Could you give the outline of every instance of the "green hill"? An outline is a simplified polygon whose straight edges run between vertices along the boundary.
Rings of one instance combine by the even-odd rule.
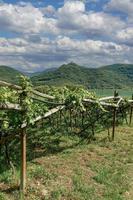
[[[31,79],[34,85],[52,85],[56,86],[67,85],[83,85],[88,88],[93,89],[97,88],[100,89],[104,88],[105,89],[118,88],[116,89],[131,88],[133,87],[133,64],[117,64],[105,66],[98,68],[89,68],[83,67],[71,62],[72,63],[62,65],[61,67],[50,70],[46,70],[43,72],[36,73],[32,75]],[[7,81],[13,83],[18,83],[18,77],[23,73],[10,67],[4,66],[0,66],[0,80]]]
[[[116,64],[102,67],[98,68],[86,68],[78,65],[74,63],[68,63],[70,64],[63,65],[59,68],[49,72],[43,72],[38,75],[34,76],[31,78],[34,84],[39,85],[44,85],[44,84],[60,86],[61,85],[71,84],[82,85],[86,86],[88,88],[125,88],[129,87],[128,88],[133,86],[133,64]]]
[[[7,66],[0,66],[0,80],[1,80],[13,83],[18,83],[18,77],[23,74],[20,72],[19,71]]]

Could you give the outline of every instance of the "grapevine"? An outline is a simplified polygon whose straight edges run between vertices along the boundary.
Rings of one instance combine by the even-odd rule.
[[[127,100],[120,97],[107,98],[105,101],[98,99],[94,93],[91,93],[86,89],[82,87],[74,86],[57,87],[49,86],[41,86],[34,88],[30,81],[27,77],[21,76],[20,79],[20,87],[14,87],[20,89],[16,90],[11,87],[0,87],[0,105],[2,109],[0,113],[0,152],[3,158],[3,154],[8,167],[10,166],[13,170],[15,169],[13,163],[10,158],[10,155],[16,144],[15,139],[9,140],[10,136],[17,136],[21,139],[21,143],[22,153],[26,147],[26,142],[24,148],[24,141],[26,141],[26,132],[22,131],[27,131],[28,140],[32,149],[39,145],[39,148],[46,148],[47,146],[45,139],[46,134],[48,138],[50,134],[57,134],[56,144],[59,144],[60,140],[60,134],[74,134],[78,135],[82,139],[88,139],[86,141],[95,140],[95,133],[107,129],[108,131],[108,136],[109,140],[111,139],[110,134],[110,130],[113,125],[112,139],[114,138],[114,134],[115,126],[121,124],[124,120],[128,123],[127,117],[129,113],[132,103]],[[6,109],[10,104],[11,109]],[[19,156],[15,153],[12,157]],[[23,158],[25,158],[26,163],[26,157],[23,153]],[[130,122],[132,116],[130,113]],[[2,144],[3,139],[5,139],[3,145]],[[48,97],[51,100],[47,100]],[[9,155],[9,149],[11,150]],[[3,164],[3,160],[0,160]],[[22,190],[25,188],[23,186]],[[45,118],[45,121],[42,120]],[[19,143],[17,146],[21,144]]]

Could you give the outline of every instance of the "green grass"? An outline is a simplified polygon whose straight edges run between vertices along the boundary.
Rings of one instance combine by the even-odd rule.
[[[90,90],[90,91],[95,93],[98,97],[100,96],[101,97],[106,96],[110,96],[114,95],[114,91],[115,89],[94,89]],[[131,89],[117,89],[115,90],[118,91],[119,95],[121,95],[123,97],[130,98],[131,99],[133,92],[133,90]]]
[[[96,141],[89,143],[86,141],[81,141],[78,136],[71,136],[66,134],[58,136],[59,141],[57,144],[57,135],[53,135],[45,137],[45,143],[43,149],[32,149],[33,156],[30,159],[30,143],[28,146],[28,156],[27,171],[28,175],[27,184],[27,191],[25,195],[25,200],[97,200],[133,200],[133,187],[132,189],[133,173],[133,148],[132,150],[133,142],[133,127],[122,126],[117,128],[114,142],[109,142],[107,138],[107,131],[97,134]],[[19,171],[17,170],[16,181],[13,177],[10,170],[0,173],[0,200],[19,200],[19,192],[14,188],[18,185],[19,175]],[[50,147],[50,152],[46,149]]]

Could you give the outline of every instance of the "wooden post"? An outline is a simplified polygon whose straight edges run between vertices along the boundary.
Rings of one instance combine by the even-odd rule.
[[[132,121],[133,109],[133,105],[131,104],[130,117],[129,125],[131,125]],[[133,93],[132,95],[132,101],[133,99]]]
[[[20,190],[22,194],[24,194],[26,186],[26,129],[22,129],[21,136],[21,175],[20,179],[21,177],[20,182]]]
[[[113,122],[112,127],[113,125],[112,134],[112,142],[114,140],[115,132],[116,118],[116,108],[114,108],[113,111]]]
[[[116,120],[116,108],[113,108],[113,120],[112,127],[113,125],[112,129],[113,127],[112,132],[112,141],[114,141],[115,132]],[[119,95],[118,94],[115,89],[114,94],[114,100],[115,102],[115,97]]]
[[[25,192],[26,184],[26,128],[22,128],[21,131],[20,136],[21,152],[21,162],[20,177],[20,199],[24,199],[23,197]],[[23,109],[21,113],[22,117],[22,124],[24,123],[26,115],[27,109],[26,110],[24,102],[27,96],[27,92],[26,94],[23,90],[22,93],[20,95],[20,104]],[[25,89],[24,87],[23,89]]]

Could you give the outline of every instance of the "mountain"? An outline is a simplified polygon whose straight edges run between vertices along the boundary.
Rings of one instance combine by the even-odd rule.
[[[19,71],[7,66],[0,66],[0,80],[6,81],[12,83],[18,83],[19,82],[19,78],[17,78],[21,75],[23,75],[23,73],[19,72]]]
[[[118,88],[116,89],[123,88],[132,88],[133,86],[133,64],[117,64],[105,66],[98,68],[86,68],[71,62],[72,63],[62,65],[61,67],[48,70],[47,69],[43,72],[37,72],[31,75],[31,81],[32,81],[34,85],[52,85],[56,86],[67,85],[82,85],[88,88],[92,89],[96,88],[100,89],[105,88]],[[0,66],[0,80],[18,84],[18,77],[23,74],[23,73],[10,67],[4,66]]]
[[[105,66],[98,68],[87,68],[83,67],[71,62],[72,63],[62,65],[62,66],[57,69],[53,71],[47,72],[43,72],[38,75],[36,75],[31,78],[32,82],[36,85],[44,85],[44,84],[60,86],[61,85],[73,84],[76,85],[83,85],[87,87],[88,88],[122,88],[133,87],[133,64],[117,64]]]

